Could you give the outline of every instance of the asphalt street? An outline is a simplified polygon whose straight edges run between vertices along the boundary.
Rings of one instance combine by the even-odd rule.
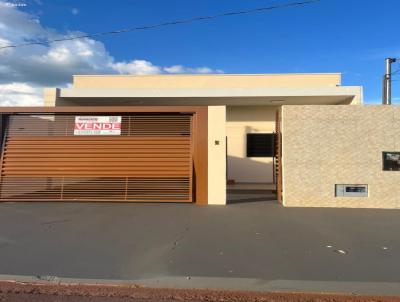
[[[0,203],[0,275],[37,276],[44,279],[54,276],[61,278],[121,280],[169,280],[172,285],[187,280],[213,280],[208,284],[223,287],[225,280],[234,280],[243,287],[257,287],[257,282],[270,282],[289,288],[291,284],[317,284],[322,289],[330,283],[351,284],[387,284],[400,290],[400,210],[298,208],[285,208],[272,201],[259,201],[255,197],[247,199],[254,202],[243,202],[222,206],[198,206],[190,204],[121,204],[99,203]]]

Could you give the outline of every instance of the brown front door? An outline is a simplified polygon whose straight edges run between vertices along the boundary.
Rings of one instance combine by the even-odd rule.
[[[193,172],[192,114],[152,113],[131,113],[127,115],[103,115],[120,122],[120,130],[110,134],[77,131],[77,116],[66,114],[50,114],[10,115],[2,153],[1,183],[0,200],[41,201],[105,201],[128,202],[192,202]]]

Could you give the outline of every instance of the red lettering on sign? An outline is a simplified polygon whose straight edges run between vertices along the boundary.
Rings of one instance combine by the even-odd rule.
[[[75,125],[74,129],[77,130],[120,130],[121,128],[121,123],[96,123],[89,122],[91,123],[75,123]]]
[[[75,130],[82,130],[85,124],[83,123],[75,123]]]

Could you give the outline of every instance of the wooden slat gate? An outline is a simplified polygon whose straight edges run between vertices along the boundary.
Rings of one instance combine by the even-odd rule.
[[[9,116],[3,144],[1,159],[0,200],[31,201],[96,201],[139,202],[192,202],[193,170],[192,114],[148,113],[122,115],[121,135],[74,135],[75,115],[65,114],[25,114]]]
[[[281,203],[282,203],[282,149],[282,144],[281,139],[282,141],[281,128],[281,117],[279,109],[276,113],[276,118],[275,123],[276,121],[275,131],[276,135],[275,142],[275,172],[276,178],[275,176],[276,187],[277,201]]]

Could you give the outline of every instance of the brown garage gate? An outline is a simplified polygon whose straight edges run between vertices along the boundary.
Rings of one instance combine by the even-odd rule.
[[[130,202],[194,202],[194,157],[195,152],[194,125],[195,114],[188,112],[179,113],[169,112],[135,112],[123,114],[114,113],[72,114],[68,113],[32,114],[12,114],[8,116],[3,138],[1,162],[0,200],[31,201],[105,201]],[[96,123],[91,120],[107,120],[107,123]]]

